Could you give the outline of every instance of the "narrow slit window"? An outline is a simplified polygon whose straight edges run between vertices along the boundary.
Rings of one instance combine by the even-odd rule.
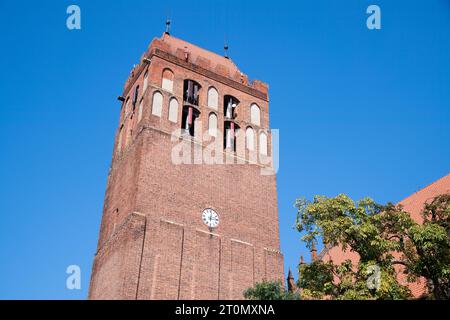
[[[139,104],[138,113],[138,122],[141,121],[143,112],[143,107],[144,101],[142,98]]]
[[[138,101],[139,93],[139,86],[140,85],[136,86],[134,94],[133,103],[133,110],[135,109],[137,101]]]

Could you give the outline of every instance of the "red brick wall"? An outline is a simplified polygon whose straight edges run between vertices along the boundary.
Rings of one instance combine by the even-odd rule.
[[[140,265],[141,265],[141,255],[145,230],[145,217],[137,214],[131,214],[115,232],[101,248],[97,253],[95,260],[91,278],[89,297],[91,299],[136,299],[136,290],[138,286]]]
[[[218,130],[222,132],[224,123],[223,106],[223,95],[233,95],[240,101],[236,121],[244,131],[250,120],[250,104],[257,103],[261,110],[261,126],[250,125],[255,129],[269,129],[268,101],[262,98],[267,92],[255,95],[255,88],[266,89],[265,83],[255,82],[248,90],[237,85],[228,85],[214,75],[207,77],[202,73],[195,72],[184,66],[153,55],[150,66],[143,65],[135,69],[135,75],[127,83],[125,93],[131,100],[136,84],[143,88],[143,76],[147,67],[149,76],[148,89],[138,96],[145,98],[142,120],[138,123],[138,103],[134,113],[126,114],[122,109],[105,199],[98,249],[94,264],[89,297],[93,299],[115,298],[120,299],[241,299],[243,291],[262,279],[274,279],[283,280],[283,259],[279,249],[278,213],[275,175],[261,175],[261,169],[265,166],[256,159],[253,163],[209,165],[205,164],[173,164],[172,159],[172,149],[180,143],[180,139],[174,139],[170,133],[181,127],[183,84],[184,79],[196,80],[201,85],[199,109],[201,113],[202,131],[207,131],[209,112],[215,112],[218,117]],[[220,223],[217,229],[210,230],[202,223],[201,214],[205,208],[212,208],[220,214]],[[161,92],[164,96],[162,117],[151,115],[152,96],[155,91]],[[162,72],[169,67],[174,74],[174,88],[173,93],[161,89]],[[171,96],[177,98],[179,105],[178,123],[174,124],[168,121],[168,107]],[[217,111],[207,107],[207,89],[213,85],[219,93],[219,106]],[[123,142],[121,152],[117,150],[119,130],[122,126],[131,134],[127,147]],[[205,146],[188,141],[187,145],[201,152],[205,151]],[[248,151],[242,156],[249,160],[250,155]],[[235,153],[227,153],[230,158],[235,159]],[[204,67],[209,65],[207,61],[201,60]],[[132,223],[138,217],[141,224]],[[220,147],[217,154],[224,153]],[[129,242],[131,236],[135,242]]]

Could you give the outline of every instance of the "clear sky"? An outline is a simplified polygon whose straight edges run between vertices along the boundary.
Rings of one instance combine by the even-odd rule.
[[[295,269],[300,255],[307,252],[293,228],[296,214],[293,204],[297,197],[311,197],[316,194],[332,196],[345,192],[355,199],[368,195],[380,202],[398,201],[450,172],[450,0],[418,1],[389,0],[303,1],[182,1],[122,0],[24,1],[0,0],[0,26],[2,42],[0,53],[1,112],[0,117],[0,298],[55,299],[86,299],[94,252],[96,248],[107,175],[120,108],[117,98],[130,71],[152,39],[162,34],[166,17],[170,14],[173,21],[171,34],[221,54],[225,35],[230,45],[230,55],[244,73],[270,83],[270,105],[271,127],[280,130],[280,166],[278,182],[281,243],[286,266]],[[72,264],[80,265],[82,272],[82,288],[78,291],[66,290],[66,267]],[[66,9],[72,3],[81,7],[82,30],[70,32],[66,27]],[[366,8],[371,4],[379,4],[382,14],[382,30],[368,30],[366,26]]]

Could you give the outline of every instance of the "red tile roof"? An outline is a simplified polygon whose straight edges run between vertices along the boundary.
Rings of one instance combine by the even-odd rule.
[[[422,222],[422,218],[420,214],[424,206],[424,204],[434,199],[436,196],[444,194],[450,194],[450,174],[447,175],[418,191],[398,203],[403,205],[405,211],[410,213],[413,219],[418,222]]]
[[[230,59],[207,50],[183,40],[167,34],[166,33],[159,39],[164,43],[168,44],[170,46],[170,50],[173,55],[176,55],[177,50],[180,50],[189,52],[190,60],[195,62],[199,57],[208,60],[211,64],[211,69],[215,69],[217,65],[221,65],[227,68],[230,75],[234,75],[236,73],[241,73],[241,72],[233,61]]]

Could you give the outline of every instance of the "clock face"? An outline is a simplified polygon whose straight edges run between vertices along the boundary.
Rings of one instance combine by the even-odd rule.
[[[210,228],[216,228],[219,224],[219,217],[217,213],[212,209],[205,209],[202,214],[202,219],[205,224]]]

